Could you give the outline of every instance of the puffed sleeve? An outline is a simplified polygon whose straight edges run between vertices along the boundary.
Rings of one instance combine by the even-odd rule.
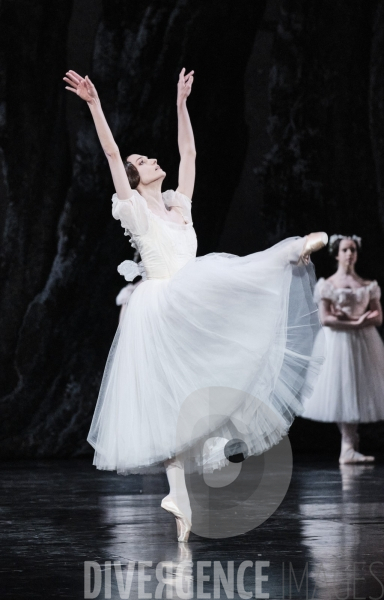
[[[168,190],[162,194],[166,206],[178,208],[184,219],[186,223],[192,223],[192,219],[191,206],[192,202],[190,198],[180,192],[172,190]]]
[[[321,300],[333,300],[333,294],[332,285],[327,282],[324,278],[320,278],[315,286],[314,293],[314,299],[317,304],[319,304]]]
[[[145,204],[145,201],[136,190],[133,190],[133,195],[128,199],[120,200],[115,193],[112,198],[112,214],[114,218],[121,221],[121,225],[125,228],[125,235],[143,235],[147,232],[149,224],[148,215],[148,210]]]
[[[368,287],[370,296],[370,300],[371,300],[375,299],[380,300],[381,296],[381,289],[376,280],[370,283]]]

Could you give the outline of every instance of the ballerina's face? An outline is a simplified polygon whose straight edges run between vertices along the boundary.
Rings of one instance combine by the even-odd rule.
[[[147,185],[157,180],[165,178],[166,174],[157,163],[157,160],[153,158],[149,158],[143,155],[137,154],[133,154],[128,157],[128,161],[134,165],[138,171],[140,176],[140,184]]]
[[[340,265],[346,267],[352,267],[356,263],[358,256],[356,243],[352,240],[346,239],[340,242],[338,254],[336,258],[339,264]]]

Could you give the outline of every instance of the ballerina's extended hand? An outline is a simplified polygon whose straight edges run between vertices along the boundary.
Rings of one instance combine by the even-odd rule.
[[[73,70],[71,70],[66,73],[66,77],[62,78],[69,85],[64,88],[75,93],[82,99],[87,102],[90,103],[98,100],[98,95],[95,87],[87,75],[83,78]]]
[[[194,72],[192,69],[186,76],[185,72],[185,68],[183,68],[180,73],[178,82],[177,87],[177,105],[179,105],[188,98],[189,94],[190,95],[194,78],[193,76]]]

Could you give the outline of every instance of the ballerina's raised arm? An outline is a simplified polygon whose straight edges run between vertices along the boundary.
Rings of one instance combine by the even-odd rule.
[[[92,115],[100,142],[108,160],[115,188],[117,195],[120,200],[129,199],[132,195],[132,190],[130,186],[125,168],[117,145],[104,115],[98,95],[95,87],[87,75],[84,79],[74,71],[70,70],[63,79],[67,84],[66,89],[75,93],[88,104]]]
[[[195,178],[195,168],[196,152],[193,131],[186,103],[187,99],[191,92],[194,70],[185,75],[185,68],[183,68],[179,75],[177,99],[178,125],[178,143],[180,156],[179,177],[179,182],[177,190],[191,199],[193,193]]]
[[[140,187],[152,184],[154,180],[159,180],[159,184],[166,174],[158,167],[156,159],[151,159],[138,155],[132,155],[127,159],[135,163],[132,167],[130,162],[124,163],[120,155],[119,149],[114,139],[103,112],[99,98],[95,87],[87,75],[85,79],[71,69],[63,79],[67,84],[66,89],[76,94],[88,104],[92,115],[100,142],[108,160],[117,196],[121,201],[132,197],[132,189],[127,176],[127,167],[140,175]],[[196,152],[194,138],[186,103],[187,99],[191,92],[193,80],[193,70],[186,75],[184,67],[180,73],[177,88],[178,138],[178,143],[180,155],[179,183],[177,190],[191,199],[193,193],[195,177],[195,164]]]

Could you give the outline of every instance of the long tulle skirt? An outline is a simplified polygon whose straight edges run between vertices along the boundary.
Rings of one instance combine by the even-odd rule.
[[[222,253],[214,253],[192,259],[169,279],[148,279],[135,289],[110,350],[88,438],[89,443],[95,448],[94,463],[98,469],[116,470],[120,474],[139,472],[187,450],[200,471],[204,464],[212,470],[223,465],[223,447],[215,441],[240,439],[247,449],[247,455],[264,453],[287,433],[295,415],[301,414],[303,401],[310,396],[324,357],[324,350],[318,338],[317,351],[313,352],[314,341],[321,328],[313,295],[315,280],[313,263],[296,265],[305,241],[301,238],[289,238],[267,250],[243,257]]]
[[[351,332],[333,330],[327,326],[324,330],[327,348],[327,356],[321,373],[312,396],[305,401],[302,417],[318,421],[333,422],[373,422],[384,419],[384,346],[379,334],[375,327],[368,327]]]

